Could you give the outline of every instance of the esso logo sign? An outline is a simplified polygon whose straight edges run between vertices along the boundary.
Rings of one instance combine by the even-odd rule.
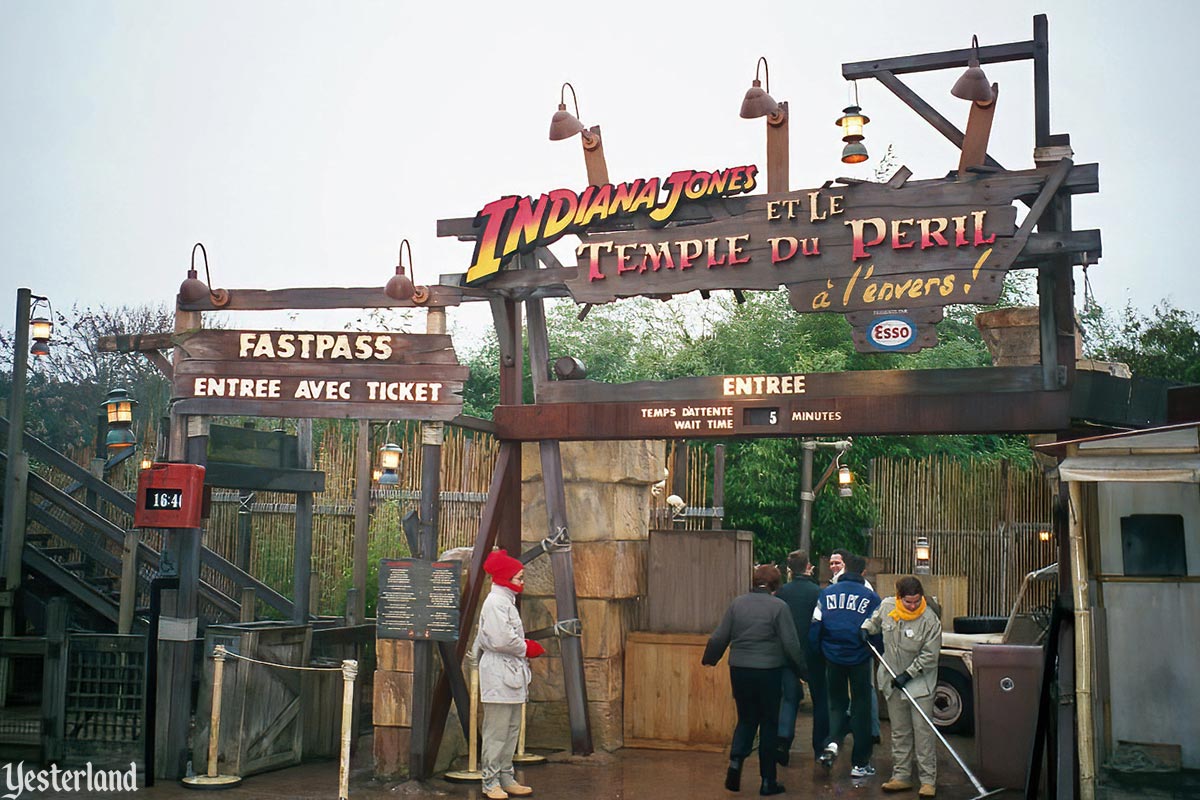
[[[867,331],[867,339],[873,347],[882,350],[898,350],[904,348],[913,343],[917,334],[916,326],[911,319],[901,316],[886,316],[875,320],[869,327]]]

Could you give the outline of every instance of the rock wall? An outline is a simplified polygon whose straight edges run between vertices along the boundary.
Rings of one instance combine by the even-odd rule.
[[[612,751],[623,745],[624,648],[626,635],[632,628],[645,592],[651,485],[662,478],[666,451],[662,442],[566,442],[561,445],[568,522],[579,614],[583,630],[582,645],[589,717],[595,748]],[[557,641],[549,640],[547,655],[532,662],[533,673],[527,717],[527,747],[560,749],[569,747],[570,737],[561,659]],[[525,444],[522,456],[522,538],[524,548],[538,543],[549,533],[538,444]],[[548,555],[528,564],[522,603],[523,619],[527,632],[554,624],[556,618],[553,579]]]

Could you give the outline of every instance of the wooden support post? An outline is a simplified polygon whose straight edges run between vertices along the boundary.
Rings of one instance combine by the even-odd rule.
[[[28,288],[20,288],[17,293],[16,326],[14,330],[12,380],[8,403],[7,467],[4,474],[2,527],[0,531],[0,561],[3,567],[4,586],[0,586],[0,600],[3,604],[2,634],[7,637],[14,635],[16,626],[14,600],[21,581],[23,552],[25,543],[25,510],[27,490],[28,458],[24,452],[24,431],[25,389],[28,362],[30,313],[32,294]],[[0,708],[6,704],[11,660],[3,657],[0,661]]]
[[[544,440],[539,443],[549,530],[547,535],[564,539],[563,545],[551,551],[549,555],[554,579],[557,620],[579,619],[572,558],[570,549],[560,445],[557,440]],[[581,641],[580,637],[564,637],[560,641],[573,754],[589,756],[593,751],[589,720]],[[548,379],[548,335],[542,299],[526,300],[531,370],[533,376],[535,399]]]
[[[319,616],[320,612],[320,598],[321,594],[320,587],[320,575],[314,572],[310,577],[309,586],[309,614],[314,617]]]
[[[502,319],[496,319],[496,327],[505,326],[508,349],[501,352],[500,384],[500,401],[502,405],[520,405],[523,401],[523,365],[524,361],[520,305],[506,299],[503,305],[505,312]],[[521,465],[522,451],[519,445],[512,449],[512,465],[505,472],[505,481],[500,491],[504,499],[500,507],[501,517],[497,544],[513,556],[521,551],[521,526],[522,502]]]
[[[254,622],[256,618],[256,591],[254,587],[242,587],[240,595],[240,613],[239,622],[245,623],[250,622]]]
[[[306,625],[310,608],[310,599],[312,566],[313,492],[298,492],[296,496],[296,513],[295,530],[293,623]],[[311,470],[313,466],[312,419],[299,419],[297,423],[298,445],[298,465],[300,469]]]
[[[342,665],[343,677],[344,681],[341,726],[341,737],[339,767],[339,800],[347,800],[349,793],[348,789],[350,770],[350,753],[353,736],[353,724],[355,701],[355,682],[359,663],[355,660],[343,660]]]
[[[122,559],[122,571],[120,581],[120,591],[118,625],[118,634],[131,634],[136,607],[138,566],[138,553],[140,538],[140,531],[135,529],[125,531]]]
[[[1079,797],[1083,800],[1094,800],[1096,792],[1095,755],[1092,696],[1092,646],[1088,572],[1083,527],[1084,514],[1082,489],[1079,482],[1069,482],[1069,538],[1072,554],[1071,567],[1074,613],[1075,673],[1075,706],[1079,767]]]
[[[789,174],[790,170],[789,157],[788,102],[779,102],[779,111],[766,117],[767,133],[767,190],[769,194],[789,192]]]
[[[253,515],[251,505],[255,497],[255,492],[247,489],[240,489],[238,495],[239,503],[237,521],[237,543],[235,557],[235,563],[238,568],[249,573],[252,545]],[[253,429],[256,424],[252,421],[243,422],[243,428]]]
[[[356,440],[355,503],[352,555],[352,588],[355,592],[353,617],[361,621],[365,616],[366,583],[369,570],[369,537],[372,454],[370,446],[370,421],[359,420]],[[351,608],[347,605],[347,617],[351,616]]]
[[[609,183],[609,179],[600,128],[599,126],[593,126],[587,133],[588,135],[581,136],[588,180],[590,185],[599,186]]]
[[[717,444],[714,448],[714,484],[713,501],[714,509],[723,509],[724,505],[725,485],[725,444]],[[719,530],[723,528],[723,516],[714,515],[711,526],[712,530]]]
[[[42,754],[47,763],[62,759],[65,728],[66,660],[66,632],[69,609],[69,601],[64,597],[54,597],[48,602],[46,614],[46,633],[47,649],[43,669],[43,706]]]

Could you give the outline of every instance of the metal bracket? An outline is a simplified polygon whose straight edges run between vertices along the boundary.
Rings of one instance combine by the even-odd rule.
[[[562,638],[566,636],[575,637],[581,637],[582,631],[582,626],[581,621],[577,618],[573,618],[556,621],[554,628],[555,637]]]

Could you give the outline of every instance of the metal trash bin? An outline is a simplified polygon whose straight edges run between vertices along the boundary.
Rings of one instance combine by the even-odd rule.
[[[1043,646],[980,644],[973,647],[973,670],[976,746],[979,762],[979,779],[988,788],[1024,789],[1036,726],[1044,660]]]

